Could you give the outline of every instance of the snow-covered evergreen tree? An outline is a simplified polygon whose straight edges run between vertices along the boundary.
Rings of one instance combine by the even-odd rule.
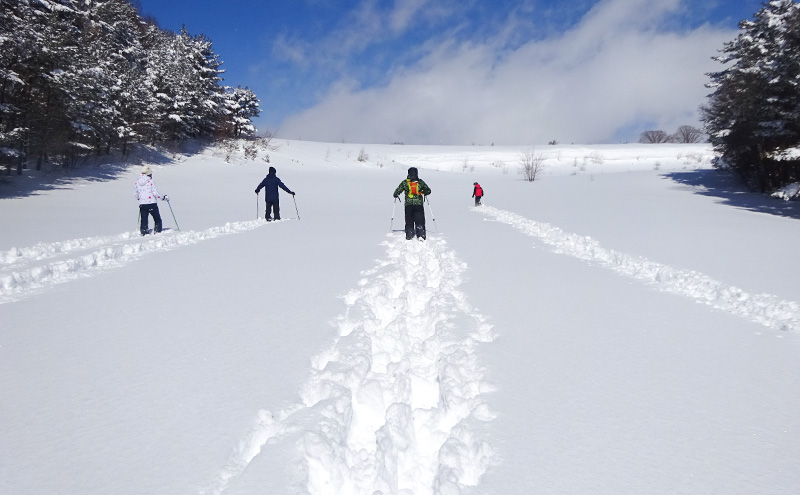
[[[224,115],[223,125],[228,127],[226,134],[236,138],[252,136],[255,132],[255,127],[252,122],[252,119],[259,116],[260,112],[260,102],[255,93],[250,89],[246,87],[237,87],[235,88],[226,88],[225,110]]]
[[[727,66],[721,71],[709,74],[711,81],[709,85],[714,91],[703,111],[705,129],[712,143],[727,165],[738,172],[749,185],[762,191],[767,191],[800,179],[800,165],[796,158],[786,158],[785,151],[800,147],[800,4],[790,0],[771,0],[762,7],[753,20],[745,20],[740,23],[740,33],[736,39],[726,44],[717,60]]]
[[[25,60],[36,42],[30,14],[31,10],[27,3],[14,0],[0,0],[0,72],[0,165],[9,173],[16,164],[21,165],[22,151],[27,130],[22,123],[23,109],[19,103],[28,85],[25,80],[29,77],[29,65]]]
[[[167,139],[172,140],[214,135],[225,137],[247,133],[253,127],[249,119],[258,115],[247,102],[245,110],[233,111],[228,89],[221,86],[222,62],[212,47],[212,42],[203,35],[192,36],[184,29],[179,33],[167,32],[144,20],[128,0],[0,0],[0,163],[10,172],[14,166],[21,173],[23,163],[34,158],[38,167],[45,160],[67,163],[84,154],[109,152],[112,147],[125,151],[132,140],[153,143]],[[237,125],[227,124],[235,114]]]

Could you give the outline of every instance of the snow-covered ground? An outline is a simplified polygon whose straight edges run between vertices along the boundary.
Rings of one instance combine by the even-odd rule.
[[[295,493],[326,494],[800,494],[800,265],[795,260],[800,238],[800,210],[796,204],[749,193],[711,168],[708,145],[653,145],[510,147],[437,147],[361,145],[274,140],[271,163],[296,197],[282,195],[283,222],[266,223],[253,191],[267,170],[263,152],[253,161],[214,150],[151,160],[156,184],[172,201],[159,204],[168,232],[139,238],[133,186],[138,166],[104,173],[106,180],[78,179],[22,194],[0,185],[0,475],[0,494],[214,494]],[[401,234],[402,210],[390,196],[412,165],[433,190],[427,210],[429,237],[426,242],[406,241]],[[528,150],[544,158],[544,174],[531,184],[516,173],[521,155]],[[472,207],[472,183],[478,180],[487,192],[482,208]]]

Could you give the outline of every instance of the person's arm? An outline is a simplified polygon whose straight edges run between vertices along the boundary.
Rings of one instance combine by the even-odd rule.
[[[393,195],[396,199],[401,193],[407,192],[407,181],[403,180],[400,184],[396,189],[393,194]]]
[[[255,190],[255,193],[258,194],[263,187],[265,187],[265,180],[264,180],[261,181]]]
[[[295,193],[286,187],[282,181],[278,180],[278,183],[279,187],[286,191],[288,193],[294,196],[295,194]]]
[[[428,186],[424,181],[420,179],[419,181],[421,188],[420,186],[420,191],[423,195],[427,195],[431,194],[431,190]]]

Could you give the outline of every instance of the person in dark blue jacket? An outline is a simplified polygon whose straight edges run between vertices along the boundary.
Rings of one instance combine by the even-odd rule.
[[[255,190],[257,195],[263,187],[265,191],[266,208],[265,217],[266,221],[276,220],[280,220],[279,192],[278,189],[279,187],[294,197],[295,193],[286,187],[282,181],[276,175],[276,169],[270,165],[268,175],[264,178]]]

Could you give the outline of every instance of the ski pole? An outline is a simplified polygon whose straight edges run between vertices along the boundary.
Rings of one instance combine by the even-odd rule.
[[[172,208],[169,200],[167,200],[168,205],[170,209],[178,231],[180,231],[180,229],[177,221],[175,217],[174,212]]]
[[[395,197],[395,199],[393,202],[393,207],[390,225],[390,231],[393,231],[393,223],[395,212],[396,205],[399,200],[400,199]]]
[[[256,201],[256,207],[257,205],[256,212],[257,212],[256,217],[257,221],[259,218],[259,196],[257,192]]]
[[[300,218],[299,211],[297,207],[295,196],[294,194],[292,195],[298,219],[299,220]]]
[[[437,234],[438,232],[438,227],[436,223],[435,216],[431,206],[428,198],[426,194],[425,199],[425,201],[428,205],[429,210],[431,213],[432,220],[436,229]]]

